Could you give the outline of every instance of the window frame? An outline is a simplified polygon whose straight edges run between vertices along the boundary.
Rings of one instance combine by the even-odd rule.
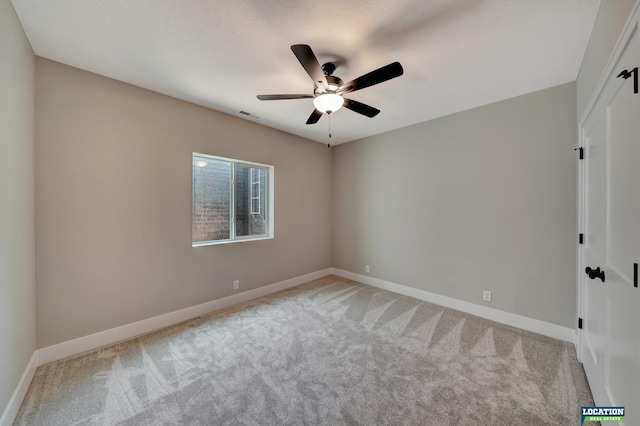
[[[274,239],[274,208],[275,204],[274,195],[274,166],[266,164],[206,154],[198,152],[192,152],[191,159],[192,170],[191,177],[191,187],[192,191],[191,204],[192,217],[191,221],[192,243],[192,247],[199,247],[251,241]],[[194,181],[196,162],[196,157],[227,162],[231,164],[230,171],[231,176],[229,189],[230,193],[230,213],[229,239],[198,241],[194,241],[193,237],[194,217],[195,179]],[[236,210],[236,167],[239,166],[251,167],[262,169],[266,171],[266,179],[265,192],[266,202],[265,210],[266,216],[265,221],[266,233],[255,235],[236,236],[236,218],[235,214]]]

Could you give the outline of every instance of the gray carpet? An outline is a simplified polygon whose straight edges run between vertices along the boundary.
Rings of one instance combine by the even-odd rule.
[[[581,405],[594,405],[585,376],[571,344],[524,331],[333,276],[318,280],[111,346],[39,367],[16,419],[18,425],[443,425],[579,425]]]

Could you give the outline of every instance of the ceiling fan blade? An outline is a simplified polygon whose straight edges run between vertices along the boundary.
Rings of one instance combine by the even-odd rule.
[[[257,95],[258,100],[275,100],[296,99],[311,98],[315,97],[313,95],[299,94],[280,94],[276,95]]]
[[[310,46],[302,44],[292,45],[291,49],[305,70],[314,82],[316,86],[321,86],[326,89],[327,85],[327,82],[323,71],[317,59]]]
[[[391,79],[403,75],[403,68],[399,62],[394,62],[357,78],[349,82],[344,84],[338,89],[337,93],[347,93],[362,89]]]
[[[343,106],[353,111],[371,118],[375,116],[380,113],[380,110],[370,106],[354,100],[350,99],[344,98],[344,102]]]
[[[314,110],[310,116],[309,117],[306,123],[307,125],[312,124],[316,124],[319,120],[323,113],[316,109],[314,109]]]

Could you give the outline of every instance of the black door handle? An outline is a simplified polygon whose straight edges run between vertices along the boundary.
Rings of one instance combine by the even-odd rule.
[[[586,272],[589,277],[589,278],[593,279],[600,278],[602,282],[605,282],[605,272],[598,267],[595,270],[589,267],[586,267]]]

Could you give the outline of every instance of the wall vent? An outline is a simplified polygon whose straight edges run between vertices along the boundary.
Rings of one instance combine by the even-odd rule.
[[[238,113],[255,119],[260,119],[260,117],[243,110],[242,110]]]

